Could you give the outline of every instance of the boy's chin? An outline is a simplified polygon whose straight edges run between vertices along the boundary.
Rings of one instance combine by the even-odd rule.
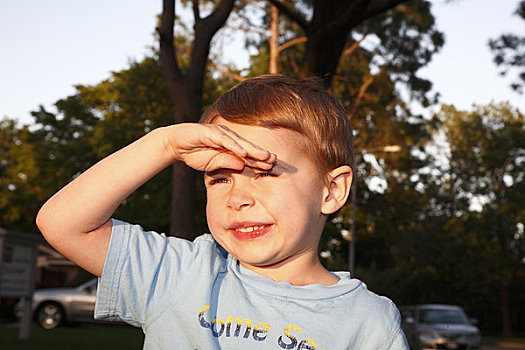
[[[244,261],[238,258],[237,259],[241,265],[250,270],[255,271],[259,271],[263,269],[271,267],[273,264],[267,262],[253,261],[254,260],[248,261]]]
[[[282,265],[285,262],[281,260],[277,256],[259,255],[250,254],[250,256],[231,254],[236,257],[240,264],[249,269],[254,270],[258,270],[265,269],[272,270]]]

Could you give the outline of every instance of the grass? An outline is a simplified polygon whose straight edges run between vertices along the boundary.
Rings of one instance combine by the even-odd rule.
[[[142,349],[143,341],[143,335],[142,330],[130,326],[114,325],[97,325],[66,327],[62,327],[52,330],[44,330],[36,325],[32,325],[30,339],[21,341],[18,337],[19,329],[17,325],[10,325],[0,324],[1,349],[20,350],[45,350],[49,349],[58,350],[82,350],[86,349],[107,350],[111,349],[128,350],[138,350]]]
[[[512,337],[492,336],[483,336],[482,339],[482,343],[489,344],[508,343],[521,344],[525,345],[525,337]]]
[[[116,325],[92,325],[68,327],[62,327],[52,330],[45,330],[34,324],[31,329],[31,334],[29,340],[19,340],[18,336],[19,332],[18,324],[4,324],[0,323],[0,348],[14,350],[69,350],[73,349],[78,350],[111,350],[115,349],[124,350],[138,350],[142,349],[144,336],[142,330],[130,326]],[[525,337],[516,337],[508,338],[496,336],[483,336],[482,344],[499,344],[504,343],[523,344],[525,349]]]

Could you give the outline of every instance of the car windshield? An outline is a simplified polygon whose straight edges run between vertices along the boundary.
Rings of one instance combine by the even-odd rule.
[[[420,311],[419,318],[421,323],[435,323],[458,324],[468,324],[468,321],[465,315],[461,310],[453,309],[424,309]]]

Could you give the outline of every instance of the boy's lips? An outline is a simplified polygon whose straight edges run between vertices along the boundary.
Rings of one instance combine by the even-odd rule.
[[[253,223],[244,222],[240,223],[235,223],[231,225],[227,230],[232,233],[235,238],[241,240],[248,240],[255,239],[262,236],[266,235],[267,233],[271,231],[274,225],[266,223]]]

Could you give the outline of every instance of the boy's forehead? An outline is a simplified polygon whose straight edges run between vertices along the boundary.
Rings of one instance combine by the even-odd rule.
[[[271,127],[249,124],[242,124],[229,121],[221,117],[217,117],[212,122],[212,124],[222,125],[227,127],[237,133],[242,137],[254,144],[277,154],[281,151],[287,150],[289,145],[290,150],[297,150],[299,145],[308,141],[305,136],[293,130],[282,127]]]

